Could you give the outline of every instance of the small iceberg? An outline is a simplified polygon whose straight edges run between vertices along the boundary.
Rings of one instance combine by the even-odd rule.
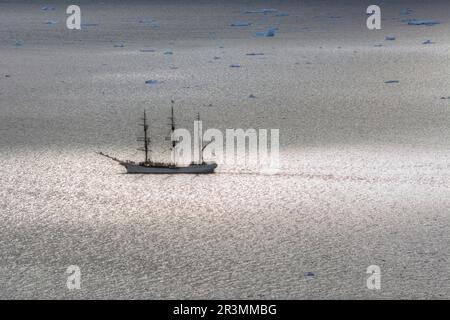
[[[392,84],[399,83],[399,80],[389,80],[384,82],[386,84]]]
[[[156,20],[149,18],[143,18],[139,20],[139,23],[146,24],[154,22]]]
[[[406,19],[408,20],[403,20],[409,25],[421,25],[432,26],[438,24],[442,23],[441,22],[434,20],[422,20],[410,19]]]
[[[139,20],[140,25],[141,24],[143,24],[148,26],[157,28],[160,27],[160,26],[157,20],[150,18],[143,18]]]
[[[413,10],[408,8],[404,9],[400,11],[400,15],[408,15],[413,12]]]
[[[83,23],[82,22],[81,27],[94,27],[100,25],[97,23]]]
[[[54,25],[58,23],[58,21],[56,20],[49,20],[45,22],[44,23],[44,24],[49,25]]]
[[[274,37],[275,35],[275,29],[273,28],[271,28],[267,30],[266,31],[258,32],[255,34],[257,37]]]
[[[238,27],[251,26],[252,24],[251,22],[247,22],[237,21],[239,22],[234,22],[229,25],[233,27]]]
[[[151,52],[155,52],[155,50],[154,49],[146,48],[142,48],[144,49],[140,49],[140,52],[148,53]]]
[[[396,37],[390,36],[386,36],[385,39],[387,41],[392,41],[396,40]]]
[[[262,9],[246,11],[243,13],[247,14],[260,13],[264,14],[273,13],[279,12],[278,11],[277,9],[269,8],[262,8]]]
[[[41,10],[46,11],[50,10],[53,11],[55,10],[55,7],[46,5],[42,5],[44,6],[41,6]]]

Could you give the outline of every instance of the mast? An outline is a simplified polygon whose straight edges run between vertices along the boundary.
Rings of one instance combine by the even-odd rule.
[[[142,118],[143,122],[141,125],[143,126],[144,132],[144,137],[140,137],[139,136],[138,141],[143,141],[144,143],[144,147],[138,149],[145,152],[145,164],[149,163],[149,145],[150,139],[148,136],[148,126],[147,121],[146,112],[144,109],[144,117]]]
[[[199,141],[198,142],[199,162],[199,164],[203,164],[203,137],[202,126],[200,118],[200,114],[198,111],[197,117],[197,121],[198,137]]]
[[[173,136],[175,129],[175,122],[174,113],[174,109],[173,104],[174,106],[174,100],[171,100],[171,115],[169,118],[171,121],[171,132],[172,150],[172,159],[174,166],[176,163],[176,151],[175,149],[177,141],[176,142],[173,138]]]
[[[172,105],[171,106],[171,118],[170,116],[171,124],[171,134],[173,134],[175,130],[174,117],[174,107],[173,109],[174,100],[171,100]],[[172,145],[174,148],[176,144],[175,141],[172,141]]]

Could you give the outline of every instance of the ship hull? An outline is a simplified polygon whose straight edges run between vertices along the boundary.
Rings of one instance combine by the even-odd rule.
[[[213,173],[218,164],[215,163],[193,164],[189,166],[184,167],[166,166],[146,166],[137,164],[129,163],[120,163],[127,169],[127,173],[134,174],[208,174]]]

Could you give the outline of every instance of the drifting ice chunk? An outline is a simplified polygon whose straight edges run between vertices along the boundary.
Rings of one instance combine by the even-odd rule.
[[[263,8],[261,9],[249,11],[246,11],[243,13],[248,14],[257,13],[261,13],[265,14],[278,12],[278,10],[277,9],[269,8]]]
[[[238,27],[249,26],[253,24],[250,22],[245,22],[240,21],[232,23],[231,22],[230,26],[234,27]]]
[[[258,37],[274,37],[275,35],[275,29],[271,28],[266,31],[261,32],[257,32],[255,35]]]
[[[139,19],[139,23],[152,27],[158,27],[160,26],[158,22],[154,19],[150,18],[144,18],[140,20]]]
[[[50,10],[54,11],[56,9],[54,8],[56,7],[45,5],[41,7],[41,10],[46,11]]]
[[[384,82],[387,84],[390,84],[399,83],[399,80],[389,80]]]
[[[412,10],[408,8],[405,9],[401,11],[400,10],[400,15],[408,15],[414,10]]]
[[[100,24],[96,23],[83,23],[82,22],[81,27],[92,27],[97,26]]]
[[[396,40],[396,37],[390,36],[386,36],[385,39],[387,41],[392,41]]]
[[[423,20],[409,19],[405,21],[409,24],[407,25],[421,25],[432,26],[438,24],[442,23],[441,22],[434,20]]]
[[[155,52],[155,50],[153,49],[143,48],[145,49],[140,49],[140,52]]]
[[[140,19],[139,22],[140,23],[146,24],[154,22],[154,20],[150,18],[142,18],[144,19]]]

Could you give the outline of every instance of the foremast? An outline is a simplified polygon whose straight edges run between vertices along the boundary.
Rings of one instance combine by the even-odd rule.
[[[146,111],[144,109],[144,114],[143,118],[140,119],[144,121],[139,125],[143,126],[144,133],[144,137],[139,137],[137,140],[141,142],[145,142],[143,148],[137,148],[139,149],[137,150],[144,151],[145,155],[145,159],[144,164],[149,164],[151,163],[150,156],[150,152],[149,145],[151,141],[149,137],[148,132],[149,127],[147,123]]]

